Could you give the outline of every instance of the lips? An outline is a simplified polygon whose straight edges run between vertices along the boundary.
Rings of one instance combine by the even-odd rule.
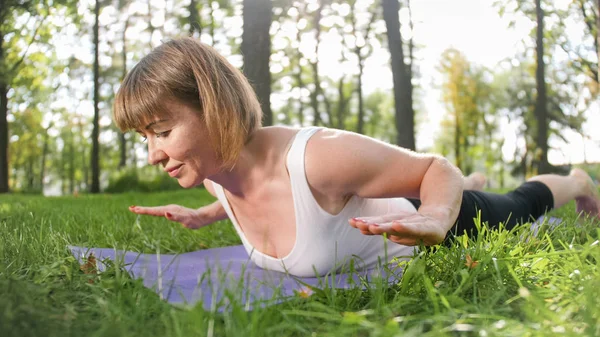
[[[181,165],[179,165],[174,167],[165,169],[165,171],[170,175],[168,176],[174,177],[178,175],[181,167],[183,166]]]

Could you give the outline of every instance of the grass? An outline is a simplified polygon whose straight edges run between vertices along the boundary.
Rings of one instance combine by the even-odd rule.
[[[545,229],[534,238],[524,225],[511,231],[482,229],[476,238],[459,237],[448,247],[442,246],[425,249],[406,264],[404,276],[393,284],[377,283],[366,289],[357,288],[344,290],[326,289],[307,298],[297,297],[283,303],[248,312],[235,303],[227,313],[205,311],[200,304],[192,308],[181,308],[170,305],[119,268],[110,268],[89,282],[91,275],[81,272],[79,264],[67,250],[66,245],[113,247],[148,253],[176,253],[240,243],[230,223],[224,222],[195,231],[186,230],[163,219],[147,217],[138,218],[126,210],[129,204],[150,205],[177,203],[194,208],[211,200],[205,191],[196,189],[165,193],[108,195],[49,198],[15,195],[0,196],[0,336],[396,336],[497,336],[600,335],[600,229],[597,223],[576,217],[573,205],[552,214],[566,220],[555,230]],[[468,255],[477,265],[466,266]]]

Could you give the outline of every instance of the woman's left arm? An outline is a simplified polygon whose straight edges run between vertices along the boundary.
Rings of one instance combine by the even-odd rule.
[[[459,169],[440,156],[428,154],[420,154],[367,137],[349,132],[325,129],[318,132],[309,141],[306,152],[306,175],[311,188],[321,194],[334,198],[339,197],[346,198],[352,195],[369,198],[411,197],[420,199],[422,204],[416,214],[401,214],[359,219],[349,219],[350,225],[358,228],[365,234],[378,234],[387,233],[391,235],[390,239],[401,244],[437,244],[443,240],[447,231],[452,227],[459,213],[463,189],[463,176]]]

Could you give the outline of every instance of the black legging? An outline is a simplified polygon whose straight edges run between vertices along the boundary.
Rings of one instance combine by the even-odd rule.
[[[554,199],[550,190],[545,184],[538,181],[531,181],[523,184],[516,189],[505,194],[497,194],[486,192],[468,190],[464,190],[461,207],[455,226],[449,232],[446,239],[452,234],[461,235],[466,231],[467,235],[472,235],[476,234],[475,220],[478,216],[481,211],[481,223],[487,222],[489,226],[493,228],[498,226],[501,221],[506,229],[511,229],[518,224],[529,221],[533,221],[553,208],[554,204]],[[408,199],[417,209],[421,206],[421,201],[417,199]]]

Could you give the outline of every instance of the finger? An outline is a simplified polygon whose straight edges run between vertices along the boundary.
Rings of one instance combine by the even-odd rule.
[[[160,216],[164,216],[165,211],[166,211],[164,206],[151,207],[135,206],[131,206],[130,205],[129,210],[134,213],[143,215]]]
[[[392,230],[393,234],[404,237],[411,237],[416,239],[415,245],[418,244],[423,243],[427,245],[433,245],[441,243],[445,239],[446,231],[440,231],[437,227],[433,226],[429,223],[413,222],[409,222],[399,223],[392,223]]]
[[[418,237],[422,237],[430,234],[428,226],[422,222],[398,221],[394,221],[390,223],[390,229],[393,233],[397,233],[398,235],[407,236]]]
[[[360,222],[359,221],[356,225],[356,228],[362,231],[370,232],[369,227],[370,225],[366,223]]]
[[[403,211],[405,212],[400,212],[379,216],[365,217],[361,217],[351,218],[355,221],[360,222],[364,222],[372,224],[376,224],[387,223],[396,220],[403,219],[407,217],[413,216],[418,213],[412,211]]]
[[[164,217],[171,221],[172,221],[180,223],[183,227],[190,229],[197,229],[201,226],[198,223],[194,222],[192,217],[187,214],[174,212],[165,212]]]
[[[389,223],[385,223],[377,225],[369,225],[369,231],[375,235],[379,235],[388,234],[388,238],[395,237],[399,239],[402,238],[403,240],[408,239],[416,240],[421,237],[412,231],[402,230],[398,230],[394,221]]]
[[[178,222],[185,226],[184,222],[188,222],[186,221],[188,220],[186,216],[179,213],[174,212],[170,212],[166,211],[164,214],[165,218],[171,221]]]
[[[408,237],[401,237],[392,235],[388,237],[389,240],[395,243],[407,246],[416,246],[420,244],[421,240],[416,238]]]
[[[395,233],[389,224],[384,224],[383,226],[377,225],[370,225],[367,230],[361,230],[362,235],[380,235],[387,234],[387,238],[391,241],[395,243],[406,245],[418,245],[420,241],[420,238],[410,235],[399,235]]]

